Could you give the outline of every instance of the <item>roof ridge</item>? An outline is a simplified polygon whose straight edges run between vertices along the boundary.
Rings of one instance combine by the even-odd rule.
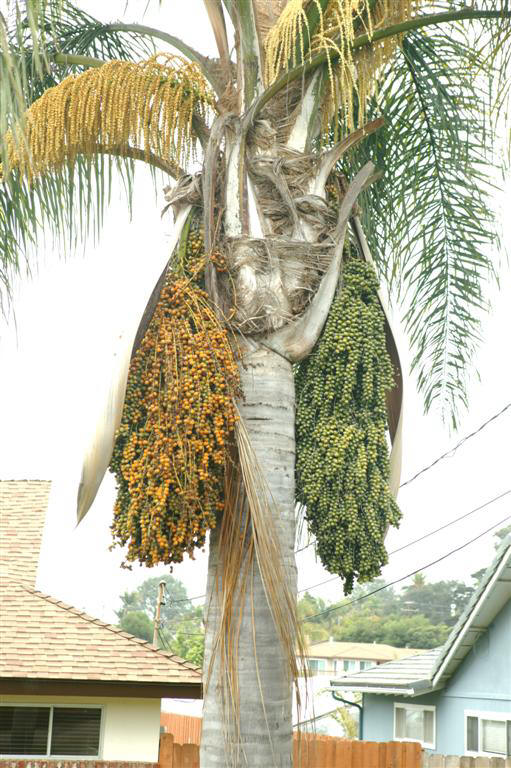
[[[46,483],[50,484],[53,482],[51,479],[31,478],[0,478],[0,484],[5,483],[17,482],[20,483],[25,482],[42,483]]]
[[[158,655],[169,659],[191,671],[197,672],[201,671],[199,667],[185,660],[173,653],[162,649],[154,648],[149,642],[135,636],[111,624],[109,624],[65,602],[44,593],[28,585],[18,581],[11,582],[16,584],[26,591],[75,615],[90,623],[95,624],[115,634],[123,636],[126,639],[139,645],[144,646],[149,650]]]

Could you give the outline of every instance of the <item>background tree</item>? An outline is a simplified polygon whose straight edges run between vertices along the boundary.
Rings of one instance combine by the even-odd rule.
[[[187,599],[188,595],[185,587],[181,581],[169,574],[165,574],[159,577],[145,579],[137,589],[131,592],[127,592],[120,596],[121,608],[116,612],[121,624],[126,614],[133,611],[144,612],[151,621],[154,617],[158,593],[158,586],[161,581],[165,582],[164,601],[161,607],[161,617],[164,624],[175,624],[180,618],[189,617],[193,610],[192,603]]]
[[[436,397],[443,410],[454,415],[464,392],[463,372],[473,352],[485,278],[494,271],[487,249],[496,242],[486,188],[492,115],[507,87],[500,74],[506,63],[510,9],[488,0],[479,7],[418,10],[407,1],[346,4],[337,0],[204,0],[220,56],[211,61],[169,33],[134,25],[98,23],[64,0],[15,1],[12,21],[0,20],[0,123],[4,180],[0,196],[1,279],[7,287],[20,263],[19,249],[33,241],[40,221],[71,238],[99,222],[108,188],[111,158],[122,170],[129,193],[134,160],[143,161],[178,180],[168,197],[176,215],[171,262],[165,269],[124,359],[85,463],[78,503],[80,517],[86,513],[110,462],[119,483],[113,530],[117,543],[127,544],[127,557],[147,563],[178,562],[212,530],[208,584],[202,765],[291,765],[291,681],[299,674],[294,653],[301,636],[296,616],[295,499],[304,506],[322,561],[343,577],[345,589],[375,577],[386,560],[383,539],[389,524],[397,524],[400,515],[392,496],[399,484],[401,373],[396,348],[384,318],[367,241],[355,204],[364,191],[362,218],[382,278],[406,297],[405,323],[415,354],[414,363],[427,408]],[[204,161],[200,179],[186,174],[184,167],[199,143]],[[153,40],[173,46],[182,56],[152,56],[143,49]],[[394,451],[389,459],[386,438],[386,405]],[[235,63],[230,60],[230,28],[234,29]],[[386,173],[377,184],[374,159]]]

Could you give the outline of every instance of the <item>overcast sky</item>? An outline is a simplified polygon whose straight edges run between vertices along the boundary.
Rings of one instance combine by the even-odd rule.
[[[155,199],[149,174],[142,168],[137,171],[134,216],[130,222],[125,201],[116,195],[109,208],[100,243],[88,243],[84,251],[66,261],[64,253],[41,249],[34,275],[17,283],[14,302],[17,325],[0,321],[0,477],[53,479],[38,582],[39,588],[107,620],[113,619],[119,593],[164,570],[136,568],[131,572],[120,569],[121,552],[108,552],[114,489],[112,478],[107,477],[85,522],[75,528],[75,503],[84,442],[101,406],[109,378],[112,358],[120,333],[139,314],[167,255],[171,216],[159,217],[164,202],[160,191]],[[387,536],[390,552],[511,488],[509,437],[511,430],[511,409],[444,461],[402,489],[398,500],[404,515],[400,529]],[[425,416],[413,379],[406,375],[403,480],[413,475],[511,401],[510,331],[511,327],[511,274],[507,266],[501,268],[501,288],[487,288],[493,307],[483,326],[483,341],[476,358],[469,386],[469,410],[461,416],[458,434],[451,434],[435,413]],[[511,494],[437,535],[393,555],[383,575],[394,580],[444,554],[511,515]],[[200,0],[151,4],[144,22],[170,30],[207,54],[215,51]],[[491,533],[425,572],[429,579],[454,578],[469,579],[471,573],[487,564],[494,550]],[[207,560],[202,555],[175,568],[174,574],[184,582],[191,596],[204,592]],[[300,590],[329,578],[308,549],[297,556]],[[123,16],[125,2],[80,2],[82,7],[105,21]],[[338,580],[313,590],[313,594],[332,600],[341,596]],[[124,20],[140,20],[139,9],[145,7],[144,0],[131,0]],[[496,201],[496,209],[509,211],[510,185]],[[400,349],[405,367],[410,363],[406,340],[399,331]],[[505,240],[511,246],[511,224],[507,218]]]

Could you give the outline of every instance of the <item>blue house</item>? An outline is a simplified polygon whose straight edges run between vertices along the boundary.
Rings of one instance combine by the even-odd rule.
[[[367,670],[331,681],[334,697],[347,691],[362,693],[360,738],[369,741],[411,740],[420,742],[426,751],[438,754],[499,757],[511,756],[511,536],[501,544],[494,560],[485,573],[478,587],[445,644],[441,647],[403,659],[389,662]]]

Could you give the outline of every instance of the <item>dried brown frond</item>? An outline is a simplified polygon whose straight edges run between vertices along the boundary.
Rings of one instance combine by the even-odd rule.
[[[9,169],[17,169],[30,180],[44,173],[74,162],[78,154],[92,156],[100,152],[125,155],[138,148],[148,162],[153,155],[167,162],[187,161],[195,146],[196,139],[192,125],[194,114],[204,116],[214,104],[213,97],[203,76],[196,64],[166,53],[156,55],[143,62],[112,61],[77,75],[71,75],[54,88],[49,89],[27,110],[24,128],[8,132],[4,139],[7,149],[7,164]]]

